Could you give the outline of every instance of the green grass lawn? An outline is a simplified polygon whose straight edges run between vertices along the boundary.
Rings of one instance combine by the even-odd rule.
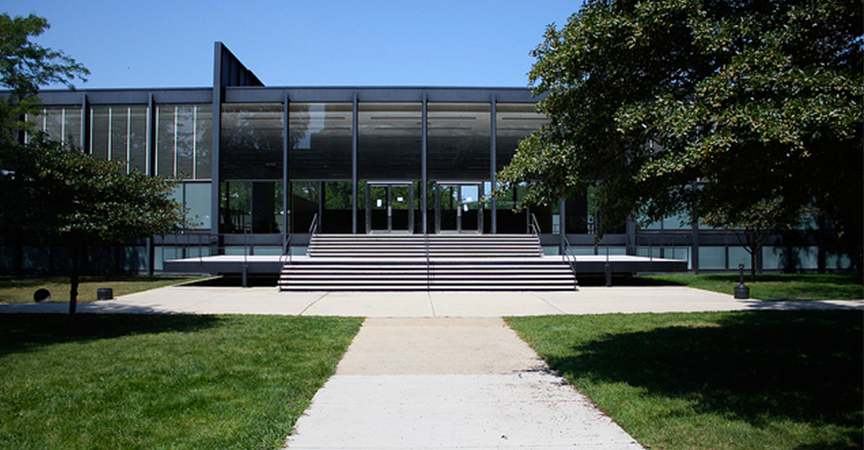
[[[361,324],[362,319],[267,316],[200,316],[78,315],[74,330],[68,330],[68,315],[0,315],[0,449],[149,449],[279,449],[320,386],[329,377]]]
[[[112,276],[107,282],[103,276],[88,276],[82,278],[79,288],[78,303],[97,301],[97,288],[112,288],[114,296],[118,296],[181,283],[204,278],[199,276]],[[34,301],[33,295],[36,290],[42,288],[48,289],[51,293],[51,302],[69,302],[70,283],[68,277],[54,276],[20,276],[2,275],[0,279],[0,303],[26,303]]]
[[[533,317],[507,319],[513,328],[555,369],[647,448],[656,449],[761,449],[861,449],[864,442],[864,391],[864,345],[862,341],[862,313],[858,311],[815,311],[807,312],[754,312]]]
[[[745,283],[750,289],[750,298],[769,301],[786,300],[851,300],[864,299],[864,288],[854,275],[824,274],[757,274],[756,281],[750,281],[749,274],[745,274]],[[734,295],[734,289],[739,283],[739,274],[670,274],[668,275],[646,275],[639,278],[656,282],[676,284]]]

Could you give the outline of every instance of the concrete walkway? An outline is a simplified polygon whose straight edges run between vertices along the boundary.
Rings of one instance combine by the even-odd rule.
[[[78,304],[78,311],[84,313],[105,313],[254,314],[383,317],[486,317],[620,313],[824,309],[864,309],[864,301],[766,302],[755,300],[736,300],[730,295],[677,286],[647,287],[583,287],[578,291],[531,292],[281,292],[271,288],[203,287],[180,286],[163,288],[124,296],[114,300]],[[68,311],[67,303],[41,304],[0,304],[0,313],[30,312],[61,313]]]
[[[295,450],[330,449],[485,449],[489,448],[542,449],[584,448],[610,450],[634,450],[643,448],[624,431],[560,378],[549,372],[542,360],[499,318],[442,318],[376,319],[367,319],[339,365],[336,373],[314,397],[312,405],[298,421],[286,448]]]

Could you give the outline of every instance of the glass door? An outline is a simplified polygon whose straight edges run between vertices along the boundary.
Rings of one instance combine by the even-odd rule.
[[[367,233],[411,233],[414,220],[414,191],[412,183],[378,183],[368,182],[366,186],[366,195]]]
[[[483,227],[483,209],[481,201],[483,194],[483,183],[438,183],[436,191],[436,233],[482,233]]]

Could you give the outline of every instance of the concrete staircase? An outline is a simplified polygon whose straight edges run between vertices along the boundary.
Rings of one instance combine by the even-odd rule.
[[[538,237],[531,235],[445,235],[316,235],[311,239],[306,258],[296,258],[284,266],[279,281],[279,289],[284,291],[311,290],[381,291],[388,290],[493,290],[514,291],[537,290],[574,290],[577,282],[569,265],[556,258],[544,258]]]

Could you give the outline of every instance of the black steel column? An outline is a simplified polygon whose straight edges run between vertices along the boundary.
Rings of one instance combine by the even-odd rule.
[[[290,181],[289,176],[289,138],[290,128],[290,100],[288,94],[286,94],[283,103],[283,160],[283,175],[282,179],[283,183],[283,203],[282,201],[283,221],[282,239],[283,241],[283,253],[288,250],[285,245],[289,234],[292,230],[288,231],[291,226],[291,212],[289,209],[289,185]]]
[[[156,157],[157,157],[156,146],[156,107],[153,93],[150,93],[148,100],[148,112],[147,149],[148,161],[145,169],[148,176],[156,176],[155,168],[157,164]],[[155,271],[155,253],[154,238],[151,237],[146,240],[146,262],[148,275],[153,275]]]
[[[497,145],[497,126],[496,122],[497,118],[497,98],[493,93],[491,100],[491,128],[490,151],[490,167],[491,193],[495,193],[497,186],[497,175],[496,171],[497,161],[496,149]],[[497,234],[497,201],[494,195],[491,198],[491,212],[490,216],[491,220],[491,234]]]
[[[358,175],[358,121],[358,95],[356,90],[353,95],[352,130],[352,207],[353,211],[352,218],[352,234],[358,234],[358,182],[359,184]]]
[[[87,95],[82,93],[81,112],[81,152],[90,154],[90,120]]]
[[[219,223],[221,215],[219,208],[220,206],[220,170],[221,158],[220,154],[221,138],[221,106],[223,99],[223,83],[222,74],[223,70],[222,51],[222,44],[218,41],[214,46],[214,74],[212,114],[212,125],[213,129],[211,163],[211,241],[215,240],[217,248],[214,254],[218,254],[220,225]]]
[[[423,234],[428,234],[427,224],[428,220],[427,202],[428,180],[428,168],[427,164],[428,142],[428,95],[424,92],[422,98],[422,116],[421,120],[422,124],[421,151],[421,211],[422,225],[421,229]]]

